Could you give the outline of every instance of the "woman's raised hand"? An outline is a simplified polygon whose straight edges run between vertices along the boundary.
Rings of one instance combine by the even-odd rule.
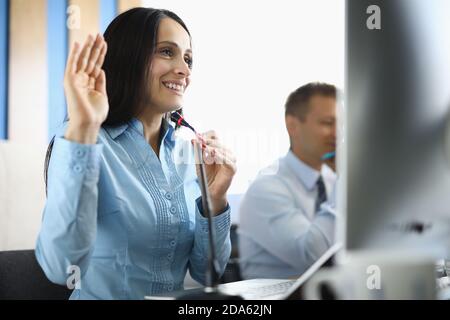
[[[67,101],[68,110],[69,124],[65,134],[66,139],[81,143],[96,143],[98,132],[108,113],[109,108],[106,87],[106,83],[105,72],[101,69],[104,61],[107,50],[107,45],[102,36],[98,34],[95,38],[89,35],[82,48],[76,41],[74,44],[67,61],[64,79],[64,88]]]

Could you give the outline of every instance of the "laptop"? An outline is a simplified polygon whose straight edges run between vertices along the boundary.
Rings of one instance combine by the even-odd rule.
[[[252,279],[218,285],[218,290],[226,294],[233,295],[239,295],[245,300],[277,300],[302,299],[302,287],[320,268],[329,266],[333,264],[335,255],[341,248],[342,244],[336,244],[331,247],[312,265],[297,279]],[[147,300],[174,300],[179,298],[177,291],[172,293],[165,293],[157,295],[144,297]],[[202,288],[179,291],[180,296],[187,291],[202,291]]]

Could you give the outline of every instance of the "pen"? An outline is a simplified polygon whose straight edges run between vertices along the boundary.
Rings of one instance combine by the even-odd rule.
[[[333,151],[334,152],[329,152],[324,154],[321,158],[321,160],[327,160],[333,158],[334,158],[336,153]]]

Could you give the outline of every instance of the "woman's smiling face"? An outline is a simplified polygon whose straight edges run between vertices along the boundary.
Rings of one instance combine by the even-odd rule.
[[[159,24],[155,51],[150,67],[150,105],[157,113],[164,113],[173,111],[178,109],[182,106],[184,93],[190,82],[190,78],[192,66],[192,59],[191,40],[189,34],[181,25],[171,18],[163,18]]]

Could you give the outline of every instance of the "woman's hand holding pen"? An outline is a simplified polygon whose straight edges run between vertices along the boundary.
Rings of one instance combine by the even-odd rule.
[[[109,108],[106,90],[106,83],[105,72],[101,69],[104,61],[107,49],[107,45],[102,36],[98,34],[95,38],[89,35],[83,46],[75,42],[69,55],[66,67],[64,79],[64,87],[68,110],[69,123],[65,135],[66,139],[80,143],[89,144],[95,144],[100,127],[103,122],[106,118]]]
[[[211,200],[212,212],[213,215],[218,215],[226,208],[227,202],[227,191],[230,186],[235,173],[236,173],[236,159],[230,150],[221,144],[216,133],[213,131],[209,131],[199,136],[197,140],[193,140],[193,143],[202,143],[203,147],[203,155],[209,191]]]

